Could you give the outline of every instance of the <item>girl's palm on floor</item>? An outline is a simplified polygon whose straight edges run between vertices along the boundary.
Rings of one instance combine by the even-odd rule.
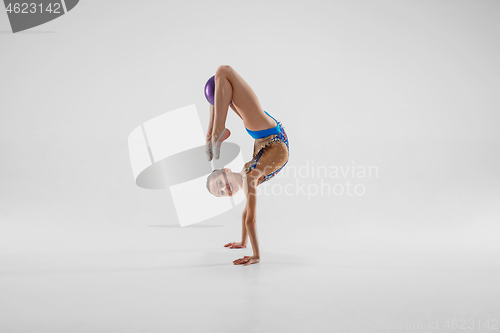
[[[252,264],[255,264],[260,262],[260,259],[255,257],[256,256],[245,256],[245,257],[235,260],[232,262],[236,265],[240,265],[242,264],[245,266]]]

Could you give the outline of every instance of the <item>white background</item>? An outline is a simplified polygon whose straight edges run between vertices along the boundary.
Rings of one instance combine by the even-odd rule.
[[[447,319],[500,319],[497,302],[499,296],[500,140],[499,90],[500,74],[500,2],[490,1],[109,1],[83,0],[73,10],[55,21],[12,35],[5,10],[0,15],[0,332],[171,332],[234,329],[247,332],[366,331],[377,328],[352,328],[353,323],[424,323],[421,331],[433,331],[427,323],[438,321],[443,331]],[[131,130],[155,116],[195,103],[205,129],[208,123],[208,105],[203,94],[204,84],[220,65],[230,65],[248,82],[258,96],[263,108],[284,124],[290,140],[289,169],[305,166],[377,166],[378,177],[350,180],[364,185],[365,195],[262,194],[258,199],[258,232],[262,263],[245,267],[232,265],[232,260],[252,253],[252,249],[232,250],[221,247],[228,242],[241,240],[241,204],[231,211],[191,227],[180,228],[169,192],[141,189],[134,184],[126,141]],[[231,109],[226,126],[233,132],[229,140],[240,145],[246,160],[251,158],[253,141]],[[269,189],[292,184],[320,184],[321,178],[281,176],[264,185]],[[323,179],[332,186],[350,179]],[[467,331],[480,331],[477,320]]]

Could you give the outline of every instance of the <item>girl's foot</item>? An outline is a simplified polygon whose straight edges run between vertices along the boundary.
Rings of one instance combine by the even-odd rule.
[[[225,128],[218,139],[214,138],[217,136],[213,135],[212,138],[212,145],[213,155],[216,160],[219,159],[220,155],[220,149],[222,142],[226,140],[231,134],[230,130],[226,128]]]
[[[208,161],[211,161],[213,157],[213,155],[212,142],[210,141],[209,140],[206,144],[206,152]]]

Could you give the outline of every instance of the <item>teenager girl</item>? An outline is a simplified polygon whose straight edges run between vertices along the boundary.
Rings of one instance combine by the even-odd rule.
[[[247,199],[246,205],[242,215],[242,242],[232,242],[223,246],[231,248],[245,248],[249,236],[253,251],[253,255],[237,259],[232,263],[248,265],[260,262],[260,255],[256,231],[256,187],[275,176],[288,162],[289,145],[287,135],[281,123],[268,113],[263,110],[257,97],[252,89],[234,69],[229,66],[220,66],[215,75],[215,104],[210,106],[210,117],[206,140],[206,149],[208,161],[219,158],[221,143],[230,136],[230,131],[225,126],[229,105],[242,120],[247,132],[255,139],[254,143],[253,158],[245,164],[241,172],[234,172],[227,168],[214,170],[207,178],[207,188],[214,196],[231,196],[241,189],[243,189]]]

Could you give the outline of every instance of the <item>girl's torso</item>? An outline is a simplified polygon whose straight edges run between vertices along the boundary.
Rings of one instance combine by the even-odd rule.
[[[245,197],[248,192],[248,185],[245,174],[254,168],[262,169],[263,167],[261,178],[259,178],[259,185],[262,181],[266,181],[278,173],[288,160],[288,155],[289,145],[287,135],[281,123],[279,122],[266,112],[266,114],[274,120],[277,126],[259,131],[251,131],[247,129],[250,135],[254,134],[255,136],[253,156],[252,160],[246,163],[240,173],[243,177],[244,189]],[[269,160],[269,156],[274,156],[274,159]],[[257,162],[261,163],[261,165],[257,167]],[[265,156],[263,161],[261,157]],[[275,134],[268,134],[270,133],[277,133]],[[263,137],[258,136],[267,135]]]

